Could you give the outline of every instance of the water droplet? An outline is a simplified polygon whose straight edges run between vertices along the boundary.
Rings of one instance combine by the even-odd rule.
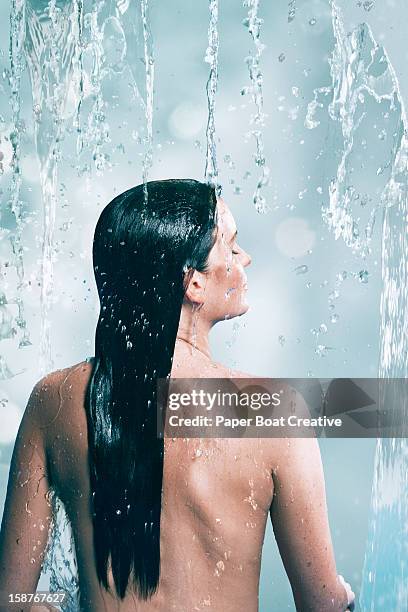
[[[368,283],[368,279],[369,275],[368,271],[364,270],[362,270],[358,273],[359,281],[364,284]]]
[[[333,290],[328,296],[328,300],[331,301],[332,301],[338,298],[340,294],[337,290]]]
[[[298,275],[304,274],[308,272],[308,266],[306,265],[299,265],[301,266],[297,266],[293,271]]]
[[[322,357],[326,356],[328,351],[333,349],[331,347],[324,345],[320,344],[316,346],[315,352],[318,356]]]
[[[228,166],[231,169],[235,169],[235,165],[230,154],[226,154],[224,157],[224,161]]]
[[[232,288],[227,288],[229,289],[225,292],[224,296],[225,294],[225,299],[230,299],[231,294],[237,289],[234,287],[230,287]]]
[[[374,7],[375,1],[373,0],[365,0],[363,3],[363,8],[368,12]]]
[[[313,18],[310,19],[309,22],[310,25],[313,26],[317,23],[317,19],[313,17]]]

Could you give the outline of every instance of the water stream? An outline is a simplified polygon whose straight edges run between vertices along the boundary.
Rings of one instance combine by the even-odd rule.
[[[24,126],[20,116],[21,106],[21,80],[25,65],[24,54],[25,16],[25,0],[13,0],[11,5],[10,24],[10,37],[9,50],[11,62],[9,80],[11,95],[10,99],[12,114],[11,120],[12,126],[10,137],[12,148],[12,179],[10,189],[11,196],[9,204],[14,216],[16,226],[14,231],[9,236],[15,263],[17,278],[15,298],[2,294],[2,307],[6,316],[12,320],[11,312],[7,308],[6,303],[16,303],[18,307],[18,315],[15,322],[23,331],[23,336],[19,341],[19,349],[31,344],[29,332],[26,326],[22,293],[25,285],[22,235],[26,220],[23,214],[23,203],[21,199],[21,187],[22,181],[20,160],[21,154],[21,140]],[[0,378],[7,378],[12,374],[2,357]],[[12,325],[3,327],[1,338],[12,337]]]
[[[391,433],[398,437],[398,419],[407,420],[406,378],[408,374],[408,237],[407,229],[408,211],[407,173],[408,169],[408,123],[397,77],[385,49],[375,41],[372,31],[366,23],[361,23],[350,33],[346,32],[341,12],[332,1],[332,17],[335,45],[330,61],[332,84],[316,89],[314,98],[309,104],[305,127],[312,129],[319,124],[315,113],[326,105],[331,119],[340,123],[343,137],[343,149],[337,169],[337,176],[331,181],[329,189],[329,206],[323,210],[323,217],[336,238],[342,238],[347,246],[364,259],[370,256],[370,247],[374,226],[378,218],[382,224],[382,278],[380,344],[379,377],[400,379],[399,385],[383,385],[380,409],[395,410],[395,426]],[[382,610],[402,612],[408,609],[408,444],[406,438],[378,438],[376,450],[370,524],[360,598],[361,610],[375,612]],[[361,213],[368,201],[355,185],[356,178],[353,174],[352,159],[359,129],[367,115],[370,98],[383,108],[384,129],[379,135],[392,141],[388,156],[378,168],[376,175],[390,174],[378,202],[373,204],[366,215]]]
[[[40,174],[44,220],[43,225],[41,272],[41,312],[40,357],[40,373],[44,374],[53,369],[54,363],[52,357],[50,315],[53,299],[53,265],[55,260],[54,243],[55,220],[58,201],[58,168],[61,157],[61,143],[64,137],[65,117],[64,113],[72,80],[72,73],[80,44],[79,35],[79,24],[82,18],[82,3],[75,1],[62,3],[52,0],[44,8],[36,2],[27,0],[25,11],[26,24],[24,46],[25,56],[29,70],[32,90],[35,144],[40,166]]]
[[[126,73],[129,77],[133,99],[144,110],[142,179],[147,182],[153,159],[153,97],[154,75],[153,39],[150,29],[148,1],[109,0],[11,0],[10,73],[12,124],[12,166],[11,207],[17,224],[10,234],[18,280],[16,296],[19,312],[17,321],[22,331],[20,347],[30,343],[21,295],[24,284],[24,265],[22,235],[25,221],[21,196],[21,154],[23,127],[21,120],[21,78],[27,64],[31,83],[35,145],[39,161],[43,210],[43,228],[41,270],[41,309],[40,372],[53,370],[50,314],[54,298],[53,270],[55,261],[54,234],[58,202],[58,177],[64,134],[67,126],[73,126],[76,133],[77,169],[79,174],[101,174],[110,168],[108,107],[103,88],[104,79]],[[335,240],[342,239],[354,254],[365,261],[370,259],[373,230],[380,224],[382,239],[382,279],[379,378],[407,377],[408,369],[408,254],[407,217],[408,123],[397,77],[385,49],[377,43],[369,26],[363,22],[350,34],[346,32],[341,12],[335,3],[331,2],[335,45],[330,58],[331,82],[314,90],[304,125],[311,130],[319,125],[319,115],[327,109],[330,119],[341,131],[343,145],[335,176],[329,184],[328,203],[321,213]],[[376,452],[371,517],[360,602],[362,611],[389,610],[403,612],[408,608],[408,445],[405,438],[378,439]],[[250,82],[244,93],[250,94],[255,110],[252,116],[250,134],[256,142],[255,163],[260,172],[252,200],[258,213],[267,211],[264,189],[270,180],[264,152],[263,129],[264,124],[263,75],[260,64],[264,46],[260,38],[262,20],[259,16],[259,0],[245,0],[247,15],[244,21],[255,51],[246,58]],[[385,182],[380,198],[372,204],[352,173],[357,137],[368,114],[368,105],[374,103],[382,110],[384,138],[393,142],[372,180]],[[56,499],[54,529],[45,567],[50,573],[50,585],[53,590],[64,589],[72,593],[62,609],[73,612],[78,609],[78,587],[75,555],[70,531],[63,507]],[[209,66],[207,89],[208,116],[205,179],[218,186],[215,115],[218,74],[218,0],[209,0],[210,17],[205,61]],[[296,18],[296,1],[289,3],[288,23]],[[383,405],[391,405],[395,398],[383,397]],[[408,418],[408,408],[405,402],[403,418]]]
[[[261,32],[261,26],[263,21],[259,16],[259,0],[244,0],[244,7],[248,8],[247,16],[242,23],[248,30],[253,42],[255,49],[255,53],[247,56],[245,60],[248,68],[250,81],[250,86],[243,89],[241,93],[246,94],[250,93],[253,102],[255,106],[256,112],[250,117],[251,128],[249,135],[255,139],[256,145],[256,150],[254,158],[257,168],[261,170],[253,197],[253,201],[256,211],[264,214],[267,210],[266,201],[261,189],[269,183],[270,170],[266,163],[264,151],[264,142],[263,133],[264,121],[267,116],[263,109],[264,105],[263,98],[263,75],[260,63],[261,56],[265,47],[260,38]]]
[[[208,44],[205,55],[204,61],[209,64],[210,70],[206,88],[207,93],[208,117],[206,133],[207,145],[206,150],[205,175],[205,180],[210,183],[218,186],[218,172],[216,148],[215,117],[215,105],[218,80],[218,48],[219,44],[218,31],[218,0],[209,0],[210,19],[208,30]]]

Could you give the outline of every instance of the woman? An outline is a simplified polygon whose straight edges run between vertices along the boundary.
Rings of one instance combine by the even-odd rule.
[[[95,359],[47,375],[34,387],[19,431],[13,455],[1,534],[0,590],[4,592],[33,592],[37,586],[50,518],[46,494],[51,486],[63,501],[73,529],[79,577],[81,611],[187,611],[212,609],[217,612],[257,611],[261,552],[267,518],[270,514],[282,558],[291,583],[297,610],[304,612],[353,609],[351,588],[337,575],[328,523],[321,461],[317,439],[231,439],[159,439],[156,434],[156,378],[251,377],[211,361],[208,334],[215,323],[247,312],[245,269],[251,258],[238,244],[236,225],[229,209],[212,186],[192,180],[164,180],[137,186],[114,198],[102,212],[95,230],[93,249],[94,269],[101,307],[95,338]]]

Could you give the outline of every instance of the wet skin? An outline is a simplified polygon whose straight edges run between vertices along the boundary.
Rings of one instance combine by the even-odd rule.
[[[304,612],[324,612],[347,609],[346,591],[338,580],[328,521],[323,472],[317,439],[165,439],[161,525],[161,573],[157,593],[148,601],[138,600],[131,588],[123,601],[107,593],[98,583],[94,558],[86,419],[84,398],[91,371],[91,363],[83,362],[52,373],[40,380],[33,390],[19,430],[14,451],[0,539],[0,592],[35,592],[41,570],[42,555],[47,543],[51,511],[46,495],[53,487],[63,502],[72,526],[78,565],[82,612],[178,611],[253,612],[258,611],[258,592],[261,556],[266,523],[270,515],[281,556],[291,584],[297,610]],[[218,239],[210,254],[210,271],[205,274],[195,271],[190,281],[182,308],[171,373],[172,378],[252,378],[249,374],[231,370],[211,360],[207,335],[216,322],[247,312],[245,267],[251,262],[249,255],[236,243],[234,219],[227,206],[219,200]],[[0,604],[0,612],[10,611]]]
[[[131,590],[123,601],[111,596],[98,584],[93,551],[86,419],[84,407],[84,396],[92,364],[84,362],[50,374],[37,399],[41,407],[39,425],[42,439],[36,438],[34,430],[27,434],[36,450],[30,451],[32,487],[12,493],[6,515],[6,524],[13,525],[13,535],[7,527],[2,533],[0,568],[8,566],[7,579],[0,578],[0,589],[11,592],[35,592],[40,570],[39,551],[45,547],[47,530],[37,528],[48,523],[50,509],[44,501],[48,489],[53,486],[64,503],[73,531],[77,556],[82,610],[88,612],[169,611],[187,612],[210,609],[216,612],[254,612],[258,610],[258,591],[261,553],[267,519],[270,514],[281,554],[291,582],[298,610],[311,611],[346,610],[347,602],[344,588],[338,583],[328,524],[320,457],[315,439],[165,439],[165,446],[161,524],[161,576],[157,593],[148,602],[140,601]],[[247,377],[250,375],[230,370],[213,362],[185,342],[177,342],[171,377],[198,378]],[[23,537],[27,529],[41,542],[34,554],[37,563],[30,564],[13,539],[14,532]],[[29,516],[25,511],[22,500],[28,500]],[[12,519],[17,508],[21,519]]]

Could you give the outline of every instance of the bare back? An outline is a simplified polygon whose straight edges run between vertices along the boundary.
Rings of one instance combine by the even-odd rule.
[[[47,451],[52,483],[64,504],[72,526],[77,556],[82,609],[87,612],[169,611],[187,612],[211,609],[215,612],[241,611],[252,612],[258,611],[258,590],[262,547],[267,519],[273,496],[273,482],[271,470],[271,440],[257,439],[165,439],[161,525],[161,572],[159,586],[155,595],[147,602],[138,599],[131,589],[123,601],[109,595],[98,583],[94,558],[92,521],[90,503],[91,496],[88,463],[87,430],[84,402],[85,392],[91,371],[91,364],[85,362],[61,372],[59,390],[60,404],[55,416],[47,429]],[[190,371],[187,367],[173,368],[172,377],[197,377],[190,363]],[[229,374],[227,370],[206,371],[205,367],[201,369],[201,376],[223,377]],[[114,583],[110,573],[110,587]]]
[[[73,529],[79,574],[81,612],[179,611],[254,612],[258,611],[258,594],[261,554],[267,518],[269,512],[282,560],[290,582],[297,610],[304,612],[336,612],[348,609],[348,593],[338,579],[328,519],[323,470],[317,438],[203,439],[165,439],[161,531],[161,574],[157,592],[149,601],[139,601],[131,588],[123,601],[100,588],[96,573],[91,506],[86,416],[84,406],[85,394],[91,372],[91,363],[81,362],[75,366],[49,374],[34,387],[21,422],[13,453],[0,535],[0,593],[34,593],[41,570],[41,559],[46,547],[51,516],[47,495],[50,487],[54,488],[64,504]],[[191,355],[178,348],[173,362],[172,377],[198,378],[249,377],[212,363],[206,358]],[[9,612],[9,605],[1,600],[0,612]],[[34,612],[35,606],[28,605],[22,609]],[[111,573],[108,581],[113,593],[114,587]]]

